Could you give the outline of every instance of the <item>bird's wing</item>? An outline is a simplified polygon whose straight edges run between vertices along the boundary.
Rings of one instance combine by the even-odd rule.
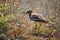
[[[35,19],[39,19],[39,17],[35,15],[32,15],[31,18]]]
[[[39,17],[39,19],[46,20],[46,19],[42,14],[36,13],[32,13],[32,15],[35,15]]]

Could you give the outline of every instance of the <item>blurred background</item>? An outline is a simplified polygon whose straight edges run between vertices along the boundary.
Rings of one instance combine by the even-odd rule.
[[[60,40],[60,0],[0,0],[0,40]],[[47,24],[42,22],[38,22],[38,24],[37,25],[39,26],[41,23],[41,26],[39,27],[37,27],[36,24],[36,22],[34,22],[30,21],[29,16],[27,14],[23,14],[27,11],[29,10],[33,10],[32,11],[37,13],[38,14],[42,14],[46,19],[47,20],[50,22],[48,23]]]

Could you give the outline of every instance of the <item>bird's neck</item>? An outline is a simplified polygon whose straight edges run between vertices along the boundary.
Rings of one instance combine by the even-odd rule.
[[[31,15],[32,14],[29,14],[29,18]]]

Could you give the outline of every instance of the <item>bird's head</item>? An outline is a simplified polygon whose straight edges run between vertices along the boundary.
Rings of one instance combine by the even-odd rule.
[[[29,14],[30,17],[32,13],[32,10],[29,10],[25,13]]]

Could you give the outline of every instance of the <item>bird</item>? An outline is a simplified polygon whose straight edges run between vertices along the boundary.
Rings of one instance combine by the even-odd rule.
[[[40,22],[43,22],[43,23],[48,23],[48,21],[47,20],[45,20],[45,17],[42,14],[35,13],[32,10],[28,10],[26,13],[26,14],[28,14],[30,20],[36,22],[36,28],[35,28],[35,32],[36,32],[35,35],[38,35],[36,34],[37,33],[36,28],[40,28],[41,25],[41,23],[39,27],[38,26],[37,22],[39,22],[40,23]],[[39,30],[39,29],[38,29]]]
[[[31,21],[40,22],[48,23],[47,19],[46,21],[45,18],[42,14],[34,13],[31,11],[33,10],[28,10],[26,13],[28,14]]]

